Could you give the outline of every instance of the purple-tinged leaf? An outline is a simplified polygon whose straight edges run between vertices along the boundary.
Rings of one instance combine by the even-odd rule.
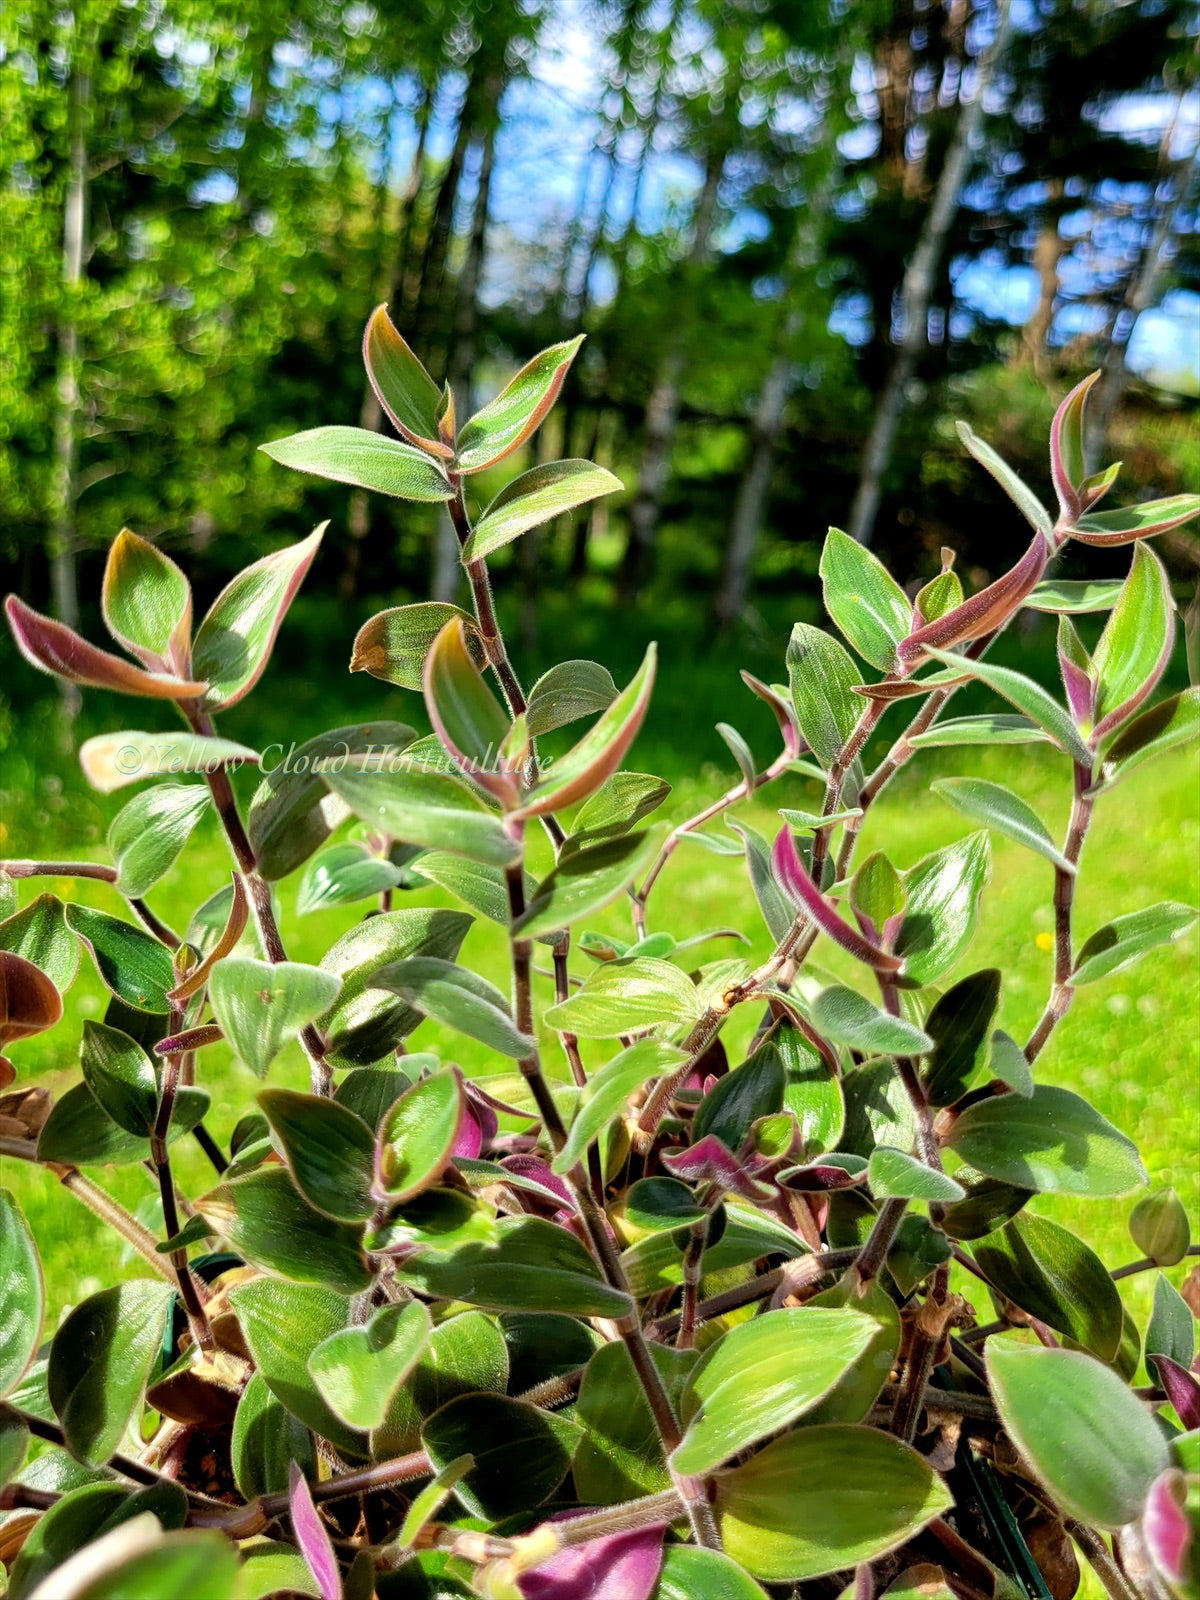
[[[536,430],[556,400],[566,375],[583,339],[581,335],[569,341],[549,347],[526,364],[496,398],[465,423],[458,441],[457,469],[465,474],[479,471],[499,461],[516,449]]]
[[[689,1183],[715,1183],[724,1190],[738,1194],[749,1200],[760,1202],[771,1197],[771,1189],[753,1178],[741,1163],[715,1135],[708,1135],[685,1150],[662,1153],[662,1164],[671,1175]]]
[[[451,1159],[461,1158],[469,1160],[479,1159],[483,1146],[483,1133],[477,1110],[474,1106],[465,1102],[459,1127],[450,1152]]]
[[[1080,516],[1070,530],[1071,537],[1086,544],[1098,546],[1112,546],[1159,534],[1190,520],[1200,513],[1200,494],[1182,494],[1113,511]]]
[[[152,671],[163,669],[183,674],[187,672],[192,612],[192,596],[189,582],[177,564],[151,544],[124,528],[110,548],[102,588],[102,614],[112,636]]]
[[[1195,1375],[1170,1357],[1155,1353],[1154,1358],[1160,1382],[1185,1429],[1189,1431],[1200,1428],[1200,1382]]]
[[[1087,477],[1079,487],[1082,510],[1087,512],[1105,496],[1116,480],[1123,462],[1117,461],[1101,471]]]
[[[1091,674],[1091,660],[1068,616],[1060,613],[1057,636],[1057,655],[1068,708],[1077,725],[1086,732],[1090,732],[1094,721],[1096,685]]]
[[[623,485],[611,472],[587,460],[569,459],[542,464],[517,477],[496,496],[484,511],[462,551],[462,562],[466,564],[485,558],[528,531],[599,497],[622,489]]]
[[[5,600],[5,610],[18,649],[27,661],[41,670],[75,683],[149,698],[181,700],[198,698],[206,692],[208,683],[148,671],[89,643],[67,626],[35,611],[13,594]]]
[[[548,1163],[536,1155],[515,1154],[502,1158],[499,1164],[508,1172],[539,1185],[548,1191],[563,1209],[573,1213],[578,1209],[576,1202],[565,1181],[554,1172]]]
[[[874,945],[844,922],[833,906],[818,889],[801,861],[789,828],[785,825],[776,836],[772,850],[772,866],[775,878],[784,893],[796,908],[807,914],[820,930],[849,953],[876,971],[898,972],[902,965],[901,960]]]
[[[1179,1469],[1168,1469],[1155,1480],[1150,1489],[1143,1514],[1142,1528],[1155,1565],[1172,1584],[1182,1585],[1186,1583],[1190,1568],[1190,1553],[1193,1537],[1191,1522],[1186,1512],[1186,1481]]]
[[[424,662],[435,639],[447,622],[459,617],[467,628],[473,659],[481,666],[485,658],[474,619],[455,605],[433,601],[386,609],[369,619],[355,637],[349,671],[365,671],[382,680],[407,689],[420,691],[423,686]]]
[[[1101,375],[1098,369],[1074,387],[1057,408],[1051,425],[1050,442],[1051,472],[1060,507],[1060,521],[1066,522],[1078,516],[1082,508],[1081,488],[1085,480],[1083,419],[1089,392]]]
[[[1039,531],[1017,564],[993,583],[939,618],[914,631],[897,648],[901,675],[911,672],[925,659],[930,649],[945,651],[953,646],[981,638],[1006,622],[1038,584],[1046,566],[1048,549],[1045,538]]]
[[[363,359],[369,380],[384,410],[402,436],[415,447],[443,460],[452,459],[453,451],[440,437],[438,417],[443,398],[435,383],[390,319],[386,304],[381,304],[372,314],[366,326],[363,342]]]
[[[1098,642],[1094,657],[1096,684],[1096,724],[1094,738],[1098,742],[1130,718],[1156,687],[1170,658],[1175,639],[1175,609],[1165,568],[1147,544],[1137,545],[1130,572]]]
[[[868,1162],[864,1158],[852,1155],[838,1157],[848,1163],[845,1167],[828,1158],[808,1164],[784,1169],[776,1180],[784,1187],[803,1193],[823,1193],[861,1186],[866,1183],[868,1175]]]
[[[328,1532],[316,1509],[307,1482],[294,1461],[289,1464],[289,1503],[293,1532],[302,1553],[319,1588],[322,1600],[342,1600],[343,1590],[340,1571]]]
[[[766,684],[743,669],[741,675],[743,681],[753,694],[770,708],[778,721],[787,754],[794,758],[802,754],[807,748],[800,731],[789,695]]]
[[[59,992],[49,977],[30,961],[10,951],[0,951],[0,1048],[53,1027],[62,1017],[62,1001]]]
[[[517,1577],[516,1585],[524,1600],[648,1600],[657,1583],[662,1564],[665,1526],[655,1525],[593,1539],[580,1544],[564,1546],[549,1559]]]
[[[239,573],[218,596],[198,629],[193,651],[193,671],[208,680],[206,708],[219,711],[238,702],[254,687],[268,664],[279,628],[314,559],[327,524],[323,523],[306,539],[264,557]]]
[[[426,657],[423,676],[424,701],[436,734],[457,766],[508,809],[519,800],[518,778],[515,772],[495,770],[506,765],[500,754],[510,728],[509,718],[483,679],[472,658],[467,631],[462,620],[455,617],[440,630]]]
[[[262,452],[281,464],[322,478],[406,500],[429,504],[449,500],[455,492],[438,464],[426,453],[400,441],[387,438],[371,430],[345,426],[325,426],[304,431],[260,446]]]

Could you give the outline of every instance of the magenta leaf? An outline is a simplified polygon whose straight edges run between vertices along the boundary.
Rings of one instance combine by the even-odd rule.
[[[548,1201],[555,1201],[570,1213],[577,1210],[576,1202],[564,1180],[554,1173],[549,1163],[536,1155],[524,1154],[514,1154],[502,1158],[499,1164],[506,1170],[541,1187],[548,1192],[546,1197]]]
[[[122,658],[94,646],[65,625],[35,611],[16,596],[10,594],[5,601],[5,609],[17,647],[26,660],[39,669],[77,684],[152,698],[182,700],[199,698],[207,691],[206,682],[186,680],[164,673],[149,672]]]
[[[1051,426],[1050,443],[1051,472],[1060,507],[1060,521],[1066,522],[1078,517],[1083,507],[1081,492],[1086,476],[1084,461],[1084,413],[1089,392],[1101,374],[1095,371],[1073,388],[1056,410]]]
[[[605,1536],[562,1548],[542,1564],[518,1576],[517,1587],[524,1600],[648,1600],[658,1582],[663,1556],[664,1526],[658,1525]]]
[[[1200,1427],[1200,1383],[1194,1375],[1174,1360],[1162,1354],[1153,1354],[1160,1382],[1185,1429],[1189,1431]]]
[[[772,868],[780,888],[795,907],[805,912],[820,930],[849,953],[876,971],[895,972],[901,968],[902,961],[871,943],[842,920],[833,906],[818,889],[800,859],[789,828],[785,824],[776,837],[772,850]]]
[[[1186,1582],[1189,1570],[1189,1555],[1192,1542],[1192,1528],[1184,1506],[1186,1486],[1183,1474],[1176,1469],[1169,1469],[1156,1479],[1149,1491],[1143,1516],[1143,1531],[1155,1564],[1171,1583],[1182,1584]]]
[[[751,1200],[761,1201],[770,1197],[771,1189],[753,1178],[742,1164],[715,1135],[709,1134],[685,1150],[664,1152],[661,1163],[670,1174],[688,1183],[711,1182]]]
[[[993,583],[934,621],[916,630],[900,643],[897,650],[902,675],[911,672],[924,660],[929,647],[942,650],[983,637],[1008,620],[1033,590],[1042,577],[1049,556],[1045,538],[1039,531],[1019,562]]]
[[[342,1600],[343,1590],[340,1572],[328,1533],[316,1510],[308,1485],[299,1467],[294,1461],[289,1464],[289,1501],[293,1532],[301,1551],[320,1590],[321,1600]]]

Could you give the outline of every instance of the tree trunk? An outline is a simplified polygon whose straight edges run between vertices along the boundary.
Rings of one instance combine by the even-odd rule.
[[[678,419],[680,392],[692,322],[686,310],[694,302],[688,283],[706,260],[716,216],[718,190],[724,162],[724,150],[711,147],[707,153],[705,179],[696,207],[692,241],[683,275],[684,291],[646,409],[637,490],[630,510],[630,532],[619,580],[620,597],[627,601],[633,598],[644,576],[657,528],[661,503],[668,479],[671,451]]]
[[[1178,211],[1195,179],[1197,150],[1171,162],[1169,153],[1182,105],[1182,95],[1163,139],[1160,155],[1168,191],[1156,224],[1127,289],[1125,299],[1112,324],[1101,368],[1102,375],[1091,404],[1087,440],[1089,470],[1097,470],[1097,461],[1104,448],[1114,416],[1129,379],[1127,364],[1128,343],[1140,313],[1157,303],[1167,267],[1166,250]]]
[[[459,408],[459,425],[469,417],[472,408],[471,381],[475,365],[478,324],[478,288],[481,277],[486,243],[487,218],[495,149],[496,119],[493,114],[481,141],[478,183],[473,210],[471,231],[456,286],[457,307],[450,364],[449,380]],[[435,546],[431,589],[434,600],[453,601],[462,577],[458,541],[448,513],[444,511],[440,518]],[[494,92],[493,108],[498,105],[500,89],[498,85]]]
[[[997,34],[979,62],[975,99],[961,110],[930,208],[902,283],[903,334],[880,398],[862,458],[859,483],[848,524],[848,533],[866,546],[871,543],[885,475],[890,462],[896,436],[906,405],[906,393],[927,338],[927,322],[937,268],[958,207],[972,156],[971,145],[983,124],[985,96],[997,62],[1005,47],[1010,23],[1009,0],[1000,0]]]
[[[1047,371],[1048,336],[1051,330],[1059,285],[1059,264],[1068,247],[1061,237],[1059,228],[1066,185],[1061,178],[1049,180],[1042,223],[1033,252],[1032,263],[1038,276],[1039,292],[1037,305],[1022,330],[1021,346],[1024,357],[1044,382]]]
[[[63,218],[60,312],[57,326],[56,401],[49,550],[51,562],[52,610],[69,627],[78,624],[76,549],[82,346],[77,316],[86,252],[88,197],[87,120],[91,95],[91,78],[80,62],[81,46],[77,31],[72,45],[76,57],[69,85],[69,155]],[[63,681],[61,691],[62,712],[72,720],[79,709],[79,688]]]
[[[422,257],[416,272],[416,291],[411,320],[414,332],[425,333],[430,309],[439,299],[459,188],[466,158],[474,133],[472,110],[472,84],[468,82],[454,144],[446,171],[439,186]]]

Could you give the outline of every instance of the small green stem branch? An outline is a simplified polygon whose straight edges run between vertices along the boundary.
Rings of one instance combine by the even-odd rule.
[[[322,1504],[355,1495],[377,1493],[418,1478],[431,1476],[434,1470],[426,1452],[421,1450],[362,1469],[340,1474],[309,1485],[313,1501]],[[289,1511],[290,1497],[285,1491],[260,1496],[241,1507],[203,1507],[193,1509],[188,1520],[190,1526],[218,1528],[235,1540],[250,1538],[262,1532],[278,1516]]]
[[[1133,1276],[1145,1271],[1156,1270],[1160,1264],[1148,1256],[1113,1270],[1109,1276],[1115,1281]],[[1200,1256],[1200,1244],[1189,1245],[1185,1253],[1186,1257],[1193,1257]]]
[[[205,772],[212,798],[237,866],[245,881],[255,922],[266,958],[273,965],[288,959],[272,906],[270,884],[258,874],[255,855],[241,818],[228,774],[223,767]],[[332,1075],[325,1059],[325,1043],[310,1022],[300,1030],[299,1041],[309,1062],[312,1093],[328,1097],[332,1092]],[[186,713],[197,736],[212,737],[216,733],[212,720],[207,714],[194,710]]]
[[[165,1258],[156,1251],[156,1238],[128,1212],[75,1167],[50,1161],[39,1161],[36,1141],[0,1137],[0,1159],[6,1156],[40,1166],[57,1178],[63,1187],[97,1216],[113,1228],[158,1275],[174,1283],[174,1276]]]
[[[1071,868],[1056,866],[1054,891],[1055,943],[1054,979],[1047,1005],[1024,1051],[1030,1064],[1037,1058],[1057,1025],[1067,1014],[1075,993],[1070,981],[1074,966],[1072,921],[1077,867],[1094,810],[1094,800],[1087,798],[1086,792],[1092,781],[1091,770],[1079,763],[1074,764],[1074,797],[1063,854]]]

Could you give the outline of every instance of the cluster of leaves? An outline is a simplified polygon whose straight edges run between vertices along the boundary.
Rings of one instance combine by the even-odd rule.
[[[60,678],[176,702],[190,730],[174,748],[134,730],[90,741],[80,759],[99,789],[153,777],[111,824],[112,866],[74,865],[123,894],[136,921],[40,895],[18,910],[14,885],[64,865],[13,860],[0,878],[0,1048],[56,1024],[83,945],[112,996],[103,1021],[84,1024],[80,1083],[53,1101],[3,1059],[2,1153],[39,1164],[125,1236],[147,1273],[82,1299],[46,1344],[37,1246],[11,1196],[0,1201],[0,1547],[13,1600],[249,1599],[285,1591],[338,1600],[479,1593],[497,1600],[748,1600],[774,1593],[993,1596],[1075,1592],[1079,1547],[1116,1597],[1196,1592],[1200,1387],[1194,1369],[1195,1275],[1180,1293],[1162,1271],[1194,1253],[1182,1205],[1169,1189],[1140,1198],[1129,1220],[1142,1271],[1158,1271],[1151,1322],[1136,1327],[1105,1264],[1073,1233],[1024,1209],[1039,1192],[1111,1200],[1146,1182],[1135,1145],[1076,1094],[1036,1081],[1036,1059],[1080,986],[1102,980],[1190,926],[1190,907],[1158,904],[1076,937],[1073,891],[1094,806],[1115,783],[1200,728],[1198,691],[1150,704],[1174,640],[1170,589],[1146,537],[1197,512],[1195,496],[1110,514],[1094,509],[1116,475],[1083,473],[1084,383],[1058,409],[1051,439],[1055,515],[968,429],[963,440],[1032,524],[1031,546],[1011,572],[966,598],[951,563],[912,600],[869,552],[833,529],[820,566],[833,632],[797,624],[782,685],[745,681],[776,712],[782,749],[764,769],[733,727],[720,727],[742,776],[721,800],[667,834],[650,822],[669,786],[623,765],[651,700],[654,650],[622,691],[596,662],[563,662],[523,692],[496,624],[485,559],[502,544],[614,483],[590,462],[558,461],[519,475],[472,523],[465,481],[520,447],[553,405],[577,344],[547,349],[465,426],[380,308],[366,329],[366,369],[401,438],[326,427],[266,447],[278,461],[379,492],[446,504],[459,537],[473,608],[412,604],[373,617],[357,637],[352,666],[422,694],[434,734],[386,723],[329,730],[262,778],[243,817],[228,771],[259,756],[218,736],[212,717],[253,689],[322,532],[241,572],[194,631],[190,586],[171,560],[128,532],[113,544],[103,594],[105,622],[134,661],[101,650],[10,596],[7,616],[24,655]],[[1069,769],[1074,804],[1062,847],[1026,801],[992,782],[945,779],[938,792],[981,829],[907,867],[855,852],[865,812],[916,748],[1046,743]],[[995,830],[1054,865],[1055,952],[1045,1014],[1024,1048],[1004,1028],[1000,971],[954,972],[970,945]],[[683,839],[743,860],[775,949],[764,963],[692,954],[730,929],[679,937],[649,923],[654,886]],[[144,902],[210,805],[226,829],[234,873],[176,936]],[[310,1062],[310,1092],[265,1085],[222,1152],[205,1125],[204,1053],[222,1039],[262,1079],[293,1039]],[[287,961],[272,886],[301,869],[304,907],[372,902],[316,967]],[[1025,606],[1058,613],[1064,699],[986,659],[987,644]],[[820,814],[785,808],[773,842],[724,812],[796,771],[825,783]],[[1124,583],[1060,583],[1046,569],[1066,541],[1135,545]],[[165,1238],[122,1209],[84,1169],[146,1163],[157,1178]],[[475,917],[508,930],[513,984],[507,995],[458,960]],[[499,1059],[482,1079],[406,1043],[432,1017]],[[184,1205],[171,1166],[173,1140],[197,1138],[219,1180]],[[870,733],[898,700],[915,714],[874,773],[861,760]],[[942,716],[959,685],[989,685],[1012,709],[956,719]],[[589,917],[624,896],[633,916],[628,944],[587,930]],[[859,965],[860,984],[833,982],[809,957],[822,939]],[[747,1005],[758,1022],[747,1056],[730,1062],[720,1032]],[[557,762],[539,760],[538,737],[585,719],[589,728]],[[433,883],[465,909],[394,908],[395,897]],[[554,842],[552,870],[536,878],[525,864],[530,821]],[[1091,656],[1070,617],[1109,613]]]

